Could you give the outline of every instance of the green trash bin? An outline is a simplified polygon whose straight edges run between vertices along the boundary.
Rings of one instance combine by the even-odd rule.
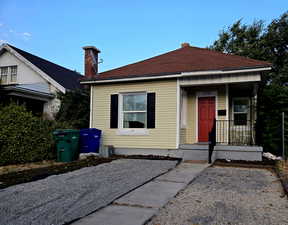
[[[79,155],[78,151],[79,147],[79,130],[65,129],[54,130],[53,135],[54,139],[56,143],[57,155],[57,161],[60,162],[70,162],[78,159],[78,155]]]

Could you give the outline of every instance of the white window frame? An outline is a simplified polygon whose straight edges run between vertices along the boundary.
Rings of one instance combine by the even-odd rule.
[[[12,65],[14,66],[9,66],[10,81],[10,83],[16,83],[17,81],[18,68],[17,65]],[[12,75],[12,68],[15,67],[16,69],[15,75],[14,72]],[[15,81],[12,80],[12,77],[15,76]]]
[[[116,132],[117,135],[149,135],[149,132],[147,128],[147,117],[146,115],[145,127],[143,128],[125,128],[123,127],[124,123],[124,114],[125,112],[123,110],[123,96],[128,95],[138,95],[142,94],[146,95],[146,110],[144,111],[129,111],[130,113],[145,112],[147,116],[147,92],[141,91],[138,92],[130,92],[120,93],[119,96],[118,118],[118,129]]]
[[[3,66],[1,67],[0,68],[0,80],[2,85],[5,84],[9,84],[9,66]],[[3,75],[2,73],[2,69],[5,69],[3,68],[7,68],[7,72],[6,75]],[[6,82],[3,82],[2,84],[2,76],[6,76]]]
[[[248,125],[250,118],[249,120],[250,116],[250,98],[248,97],[233,97],[232,100],[232,115],[233,127],[237,128],[238,127],[245,127],[249,125],[249,123]],[[241,114],[245,114],[243,113],[234,112],[234,104],[235,100],[247,100],[248,104],[247,119],[247,124],[245,125],[236,125],[234,124],[235,120],[234,115],[235,113],[238,114],[236,113]]]
[[[2,84],[6,85],[11,84],[15,84],[17,81],[18,66],[16,65],[13,65],[9,66],[1,66],[0,69],[0,81],[2,82],[2,68],[7,68],[7,74],[3,76],[6,76],[6,82],[1,83]],[[12,75],[12,68],[15,67],[16,69],[16,73],[13,73]],[[15,76],[15,81],[12,80],[12,77]]]

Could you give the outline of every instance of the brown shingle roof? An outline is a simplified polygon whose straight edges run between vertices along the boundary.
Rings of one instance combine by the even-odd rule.
[[[188,46],[186,46],[170,52],[128,65],[100,73],[94,80],[117,79],[135,77],[139,77],[160,75],[164,75],[175,74],[183,72],[203,71],[216,70],[232,70],[239,69],[252,68],[267,67],[272,65],[268,62],[251,59],[245,57],[234,55],[221,53],[219,52],[207,49]]]

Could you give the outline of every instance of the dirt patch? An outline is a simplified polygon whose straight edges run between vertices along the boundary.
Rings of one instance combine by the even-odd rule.
[[[11,165],[1,166],[0,169],[0,175],[9,173],[14,172],[15,172],[32,169],[37,168],[41,168],[50,166],[55,165],[60,165],[64,164],[60,162],[56,162],[53,160],[47,160],[43,161],[30,163],[20,164]]]
[[[220,159],[217,159],[213,164],[213,166],[231,167],[235,167],[252,168],[258,168],[273,169],[274,171],[276,163],[276,162],[272,160],[267,160],[263,159],[263,161],[250,161],[238,160],[234,160],[228,161]]]
[[[277,174],[280,179],[284,190],[287,196],[288,196],[288,161],[281,160],[283,161],[278,161],[276,164],[276,170]]]
[[[14,185],[34,181],[45,178],[51,175],[55,175],[64,173],[76,170],[85,167],[95,166],[104,163],[110,162],[113,160],[126,158],[127,159],[137,159],[160,160],[169,160],[176,161],[180,162],[181,159],[161,156],[146,155],[148,156],[138,155],[125,156],[123,155],[115,155],[109,158],[93,157],[89,157],[83,160],[75,161],[67,163],[64,163],[52,161],[47,161],[32,163],[23,164],[6,166],[4,167],[0,167],[0,189],[8,187]]]
[[[176,158],[167,156],[163,156],[149,155],[115,155],[111,157],[114,159],[124,159],[122,158],[131,159],[140,159],[157,160],[166,160],[179,161],[180,163],[181,159],[180,158]]]
[[[111,158],[88,157],[90,158],[88,158],[84,160],[75,161],[67,163],[51,163],[51,165],[45,166],[43,165],[39,167],[36,167],[34,163],[35,167],[30,169],[24,169],[23,170],[24,166],[22,166],[22,171],[20,168],[20,170],[2,174],[0,176],[0,189],[8,187],[17,184],[29,182],[41,179],[43,179],[51,175],[55,175],[64,173],[76,170],[85,167],[95,166],[104,163],[110,162],[115,159]],[[18,167],[21,168],[21,165],[17,165],[14,167]]]

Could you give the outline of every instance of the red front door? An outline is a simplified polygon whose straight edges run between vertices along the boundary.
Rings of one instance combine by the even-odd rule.
[[[208,135],[213,125],[213,121],[215,117],[215,97],[199,97],[198,100],[198,142],[208,142]]]

